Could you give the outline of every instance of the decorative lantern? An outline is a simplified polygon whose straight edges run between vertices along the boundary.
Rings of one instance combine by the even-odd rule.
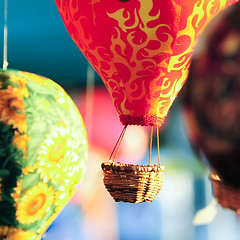
[[[76,191],[75,185],[81,181],[85,168],[85,163],[87,155],[87,141],[85,129],[83,122],[78,110],[70,98],[62,88],[51,80],[31,73],[13,70],[0,70],[0,165],[0,239],[22,239],[26,240],[35,239],[40,239],[46,229],[56,217],[67,203]]]
[[[240,84],[239,64],[240,60],[240,6],[239,2],[222,13],[207,30],[200,42],[199,50],[193,59],[187,84],[184,97],[184,106],[183,111],[187,128],[188,135],[194,149],[205,157],[206,162],[211,170],[210,178],[213,188],[213,192],[218,201],[221,206],[235,210],[240,209],[240,152],[239,148],[240,138],[240,128],[239,124],[240,118],[240,100],[239,96]]]
[[[203,0],[164,1],[152,0],[117,0],[113,2],[109,0],[93,1],[94,0],[82,1],[56,0],[57,6],[66,27],[73,40],[101,77],[111,96],[122,123],[125,127],[116,146],[116,152],[126,129],[126,125],[136,125],[161,127],[173,102],[187,78],[189,65],[195,43],[203,28],[213,16],[226,7],[238,0],[219,0],[215,1]],[[148,176],[156,169],[158,177],[162,176],[162,169],[159,162],[157,168],[149,166],[145,169]],[[115,174],[119,166],[114,163],[103,165],[103,170],[110,167]],[[118,174],[126,177],[130,166],[126,165],[126,171],[121,170]],[[131,170],[135,175],[142,171],[138,170]],[[161,188],[161,180],[157,185]],[[149,189],[148,184],[145,189]]]

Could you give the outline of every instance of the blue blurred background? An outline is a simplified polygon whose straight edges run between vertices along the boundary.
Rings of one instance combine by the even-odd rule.
[[[86,72],[87,62],[74,43],[68,34],[65,28],[54,1],[49,1],[45,0],[37,1],[23,0],[25,1],[8,1],[8,14],[7,18],[8,30],[8,56],[9,68],[18,69],[25,71],[31,72],[48,77],[57,82],[65,88],[80,87],[86,83]],[[0,1],[0,28],[2,34],[3,32],[4,10],[4,1]],[[3,37],[1,37],[0,43],[2,47]],[[0,51],[1,57],[3,49],[1,47]]]
[[[44,236],[44,240],[136,240],[227,240],[240,240],[239,219],[233,211],[217,206],[217,213],[214,219],[208,224],[196,226],[192,222],[197,211],[207,206],[213,200],[211,185],[208,177],[209,171],[195,155],[191,148],[187,138],[181,111],[181,97],[172,106],[165,126],[161,133],[161,160],[165,167],[164,184],[163,189],[155,200],[151,203],[134,204],[120,203],[115,203],[107,193],[101,198],[94,199],[91,206],[83,206],[80,200],[71,201],[52,224]],[[50,78],[61,85],[76,102],[86,90],[88,63],[69,36],[60,17],[54,1],[44,0],[38,1],[24,0],[22,1],[8,1],[8,56],[9,68],[35,73]],[[0,32],[3,33],[3,1],[0,1]],[[84,190],[86,196],[97,186],[90,182],[90,186]],[[100,79],[95,73],[95,86],[104,87]],[[98,184],[102,184],[102,176],[99,171],[97,177]],[[148,162],[148,153],[140,162],[143,163]],[[3,34],[1,34],[0,45],[3,46]],[[1,46],[0,55],[4,54]]]

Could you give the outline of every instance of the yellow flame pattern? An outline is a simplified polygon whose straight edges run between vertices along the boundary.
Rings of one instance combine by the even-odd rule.
[[[99,74],[112,97],[117,111],[123,124],[152,125],[161,125],[178,93],[186,80],[193,50],[200,33],[208,22],[220,11],[238,0],[169,0],[165,1],[153,0],[130,0],[126,2],[103,0],[90,0],[86,1],[74,0],[56,0],[57,6],[68,31],[79,48]]]

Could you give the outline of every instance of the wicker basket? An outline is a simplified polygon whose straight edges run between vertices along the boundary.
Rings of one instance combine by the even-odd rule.
[[[149,202],[153,201],[162,188],[163,180],[163,173],[164,167],[161,165],[154,165],[142,166],[130,164],[125,164],[109,162],[103,162],[102,165],[102,169],[104,173],[104,178],[103,180],[106,188],[115,201],[118,202],[120,201],[132,203]]]
[[[224,183],[216,174],[210,173],[210,175],[209,177],[211,181],[213,189],[213,193],[216,198],[218,202],[222,207],[231,209],[235,211],[239,211],[240,209],[240,188],[235,188],[231,186],[224,184]]]

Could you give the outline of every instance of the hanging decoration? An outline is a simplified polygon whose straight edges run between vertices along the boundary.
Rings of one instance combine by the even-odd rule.
[[[129,164],[115,163],[116,159],[124,134],[126,130],[126,126],[125,126],[110,157],[110,161],[102,163],[102,167],[104,174],[104,183],[106,188],[115,201],[118,202],[120,201],[132,203],[149,202],[153,201],[160,191],[162,187],[163,181],[163,174],[164,166],[160,166],[160,161],[159,142],[157,143],[158,149],[158,165],[152,165],[151,162],[152,142],[153,136],[153,128],[151,128],[150,152],[149,157],[149,166],[144,166]],[[157,127],[157,140],[159,140],[159,131]]]
[[[219,203],[223,207],[232,209],[236,211],[240,208],[240,152],[239,148],[240,138],[240,125],[239,127],[240,115],[239,109],[240,103],[239,93],[240,87],[240,77],[239,73],[240,53],[240,4],[237,3],[225,11],[207,28],[207,32],[203,34],[200,43],[198,52],[194,57],[190,70],[190,72],[184,95],[184,105],[183,112],[189,139],[195,151],[203,156],[211,171],[210,177],[213,187],[213,192]]]
[[[13,239],[22,239],[26,240],[35,239],[40,239],[46,229],[56,217],[74,194],[76,190],[75,185],[80,183],[85,170],[85,163],[87,155],[87,139],[84,124],[78,110],[70,98],[62,88],[51,80],[47,78],[30,73],[13,70],[0,70],[0,179],[0,239],[12,240]]]
[[[113,1],[107,0],[96,1],[56,0],[57,6],[66,28],[73,40],[87,59],[92,65],[102,79],[111,96],[124,128],[119,140],[114,149],[118,153],[121,141],[127,125],[156,126],[158,130],[162,126],[172,104],[186,80],[193,50],[195,43],[204,27],[219,11],[232,4],[238,0],[219,0],[215,1],[203,0],[186,0],[180,1],[170,0],[166,1],[150,0],[117,0]],[[106,167],[114,172],[120,167],[116,163],[107,163],[102,166],[105,174]],[[162,177],[162,169],[159,162],[156,168],[149,167],[149,172],[157,171]],[[119,176],[124,176],[129,169],[129,165],[123,165],[126,170],[120,172]],[[137,175],[142,171],[138,170],[130,170]],[[160,187],[162,182],[157,180]]]
[[[131,0],[125,1],[117,0],[113,2],[109,0],[95,1],[89,0],[84,2],[75,0],[71,1],[56,0],[57,6],[68,32],[76,44],[101,77],[113,100],[123,125],[148,125],[161,126],[172,103],[186,80],[189,65],[194,45],[203,28],[214,15],[237,0],[219,0],[215,1],[203,0],[166,1],[150,0]]]

